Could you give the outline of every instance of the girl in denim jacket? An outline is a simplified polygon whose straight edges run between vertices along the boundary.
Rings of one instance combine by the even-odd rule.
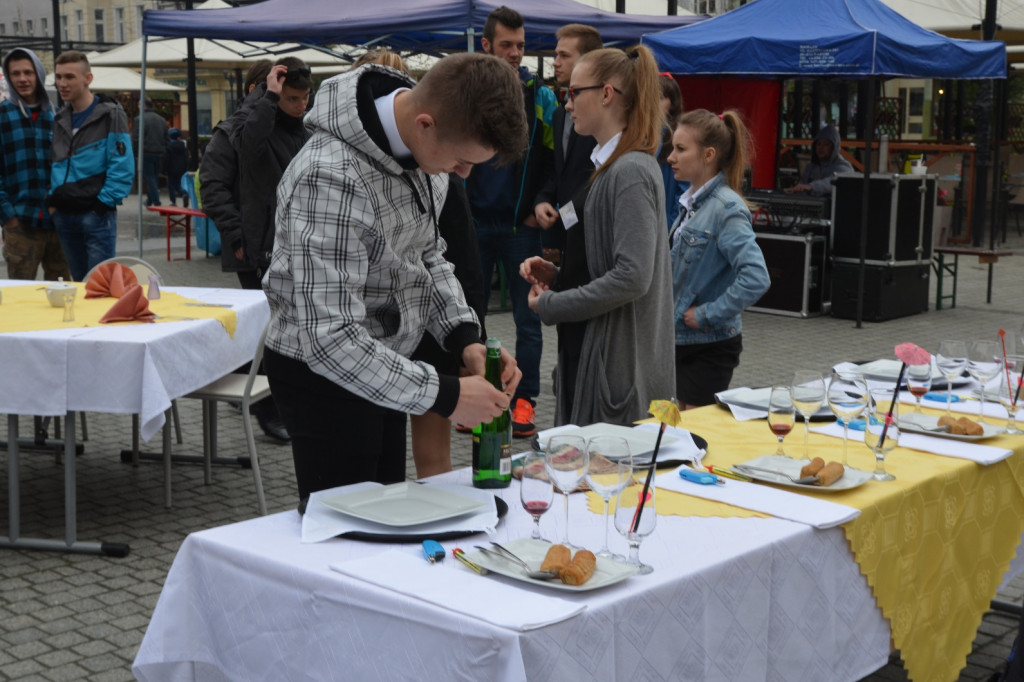
[[[675,320],[677,398],[684,409],[713,403],[715,393],[727,389],[742,350],[741,312],[760,298],[770,286],[769,274],[752,228],[750,211],[739,191],[750,148],[749,133],[736,111],[729,110],[719,116],[701,108],[681,115],[673,135],[673,150],[667,159],[677,180],[691,182],[690,188],[680,197],[680,212],[670,231]]]

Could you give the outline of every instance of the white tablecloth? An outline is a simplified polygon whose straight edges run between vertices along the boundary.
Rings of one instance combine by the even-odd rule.
[[[287,512],[196,533],[187,537],[173,564],[132,670],[140,680],[441,679],[518,680],[743,680],[782,679],[857,680],[887,663],[890,631],[838,528],[823,531],[780,519],[659,517],[657,529],[641,545],[641,558],[656,570],[601,590],[577,594],[557,592],[557,597],[586,603],[585,611],[566,621],[524,633],[500,627],[331,571],[329,565],[395,548],[423,557],[418,544],[394,546],[335,539],[316,544],[301,544],[298,513]],[[587,510],[584,496],[576,494],[570,508],[571,540],[594,550],[601,546],[604,518]],[[527,536],[532,521],[519,505],[517,481],[498,493],[511,507],[493,539],[500,541]],[[424,570],[461,571],[466,581],[501,580],[528,590],[545,591],[499,577],[479,577],[451,558],[451,548],[486,544],[486,534],[444,543],[450,557],[439,565],[424,564]],[[559,499],[540,524],[547,538],[561,537],[564,517]],[[438,478],[470,485],[468,469]],[[615,552],[627,549],[613,527],[611,543]]]
[[[0,414],[63,415],[70,411],[92,411],[141,415],[141,436],[147,441],[160,429],[171,400],[201,387],[250,360],[269,317],[269,308],[263,291],[213,288],[165,287],[170,291],[198,301],[231,305],[238,317],[233,339],[220,322],[212,319],[132,325],[116,325],[0,334]],[[31,283],[0,280],[0,287]]]

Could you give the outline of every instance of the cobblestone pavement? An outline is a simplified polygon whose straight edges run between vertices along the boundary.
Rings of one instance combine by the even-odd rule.
[[[135,468],[120,461],[119,450],[130,445],[130,417],[88,412],[88,437],[78,470],[79,539],[130,543],[131,553],[124,559],[40,552],[0,551],[0,680],[131,680],[130,667],[177,549],[188,533],[253,517],[258,512],[250,471],[234,467],[215,467],[213,485],[203,486],[201,466],[174,465],[175,507],[168,511],[162,505],[162,467],[150,462]],[[1024,252],[996,264],[992,305],[985,303],[986,268],[961,257],[957,308],[856,327],[852,321],[823,317],[805,319],[749,313],[744,316],[744,354],[732,384],[757,386],[786,381],[795,366],[825,370],[837,361],[889,357],[896,342],[911,340],[933,349],[941,338],[965,338],[1002,328],[1016,331],[1024,320]],[[63,532],[63,471],[53,453],[23,453],[22,531],[30,536],[61,537]],[[193,260],[166,262],[161,221],[147,215],[144,222],[144,256],[159,269],[168,285],[236,286],[235,277],[220,272],[219,260],[193,250]],[[985,617],[960,680],[983,680],[1005,659],[1016,630],[1015,618],[991,611]],[[295,508],[295,489],[290,450],[259,435],[258,442],[268,505],[272,513]],[[184,444],[175,446],[176,452],[201,452],[202,434],[198,401],[180,401]],[[219,446],[226,457],[245,454],[239,412],[222,407]],[[119,251],[135,255],[138,247],[136,203],[129,203],[119,215]],[[510,312],[494,310],[488,320],[488,329],[510,346],[515,335]],[[453,434],[453,464],[458,467],[470,464],[470,442],[468,436]],[[0,457],[0,528],[6,528],[8,506],[6,456]],[[549,377],[555,360],[555,333],[546,328],[541,377]],[[538,399],[538,425],[550,425],[554,402],[545,380],[545,394]],[[865,679],[874,681],[907,679],[896,657],[889,665]],[[1024,593],[1024,580],[1018,579],[998,596],[1019,604]],[[1024,240],[1012,234],[1009,248],[1024,248]],[[176,237],[174,256],[183,256],[183,239]],[[22,435],[31,431],[31,418],[20,420]],[[6,435],[6,419],[1,419],[0,438]],[[158,438],[149,447],[159,449]],[[0,277],[7,275],[0,262]]]

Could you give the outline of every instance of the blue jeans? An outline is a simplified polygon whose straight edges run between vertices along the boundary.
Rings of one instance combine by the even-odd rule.
[[[97,264],[116,255],[116,211],[112,210],[103,214],[91,211],[80,214],[73,214],[56,211],[52,217],[73,281],[83,281],[87,273]]]
[[[519,274],[519,266],[528,257],[541,255],[541,229],[520,226],[514,230],[511,226],[502,226],[477,222],[476,229],[484,286],[489,288],[498,259],[504,267],[516,330],[515,357],[523,375],[515,396],[532,400],[540,393],[539,373],[543,342],[540,317],[529,309],[527,301],[530,286]]]
[[[162,155],[148,154],[143,154],[143,177],[147,196],[146,205],[160,205],[159,180],[159,175],[162,162]]]

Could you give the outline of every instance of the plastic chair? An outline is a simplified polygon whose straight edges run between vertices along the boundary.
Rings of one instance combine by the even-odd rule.
[[[104,260],[89,270],[83,281],[87,281],[96,269],[102,265],[113,262],[120,264],[132,270],[139,282],[144,288],[148,288],[149,280],[149,275],[156,275],[160,283],[162,283],[159,273],[154,267],[144,260],[135,257],[127,256],[115,256],[115,257]]]
[[[197,248],[205,250],[208,256],[218,256],[221,252],[221,241],[220,234],[211,218],[194,218],[192,222],[194,229],[196,244]],[[195,171],[189,171],[182,176],[181,183],[182,188],[187,194],[189,198],[189,206],[201,210],[199,198],[195,188],[196,176]]]
[[[261,334],[248,374],[228,374],[205,386],[188,394],[184,398],[203,400],[203,450],[205,483],[210,485],[212,476],[212,462],[216,454],[217,402],[240,402],[243,427],[255,485],[259,512],[264,516],[267,512],[252,421],[249,410],[251,403],[270,398],[271,393],[267,376],[259,373],[268,325]],[[164,460],[166,474],[165,495],[170,507],[170,457],[169,447]],[[165,445],[169,445],[169,438],[165,437]]]

